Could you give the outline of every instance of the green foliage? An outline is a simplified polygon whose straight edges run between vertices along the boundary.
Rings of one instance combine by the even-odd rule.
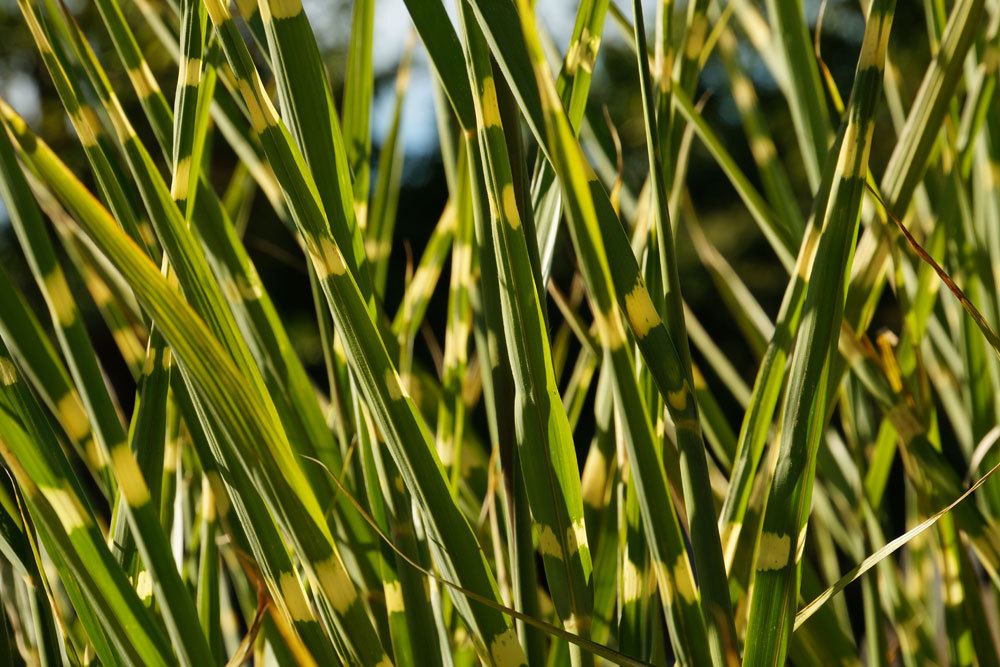
[[[910,81],[893,62],[895,0],[861,2],[864,28],[845,104],[797,0],[656,2],[656,28],[647,36],[641,0],[624,9],[606,0],[580,0],[569,45],[553,72],[550,41],[529,0],[456,0],[454,24],[441,0],[406,0],[417,36],[398,64],[389,128],[373,161],[375,0],[354,1],[341,103],[300,0],[138,2],[138,13],[114,0],[95,0],[99,22],[86,30],[61,2],[18,0],[17,10],[58,100],[45,100],[70,122],[88,170],[48,146],[5,100],[0,100],[0,189],[14,236],[47,311],[38,313],[13,276],[0,270],[0,662],[48,665],[364,664],[369,665],[671,664],[1000,664],[993,611],[1000,582],[1000,441],[1000,270],[1000,116],[996,99],[1000,6],[989,0],[925,1],[932,58]],[[414,48],[425,48],[436,77],[438,128],[449,197],[396,307],[387,295],[399,254],[406,98]],[[254,205],[267,205],[299,245],[311,289],[326,381],[314,381],[242,238]],[[767,245],[768,262],[787,279],[774,321],[695,212],[687,171],[697,141]],[[641,188],[611,165],[591,93],[602,42],[613,29],[625,40],[641,109],[632,120],[644,153]],[[755,359],[754,378],[742,377],[740,338],[702,325],[686,302],[680,262],[693,246],[723,306],[712,321],[731,321]],[[698,86],[708,62],[726,75],[746,143],[733,145],[703,113]],[[791,123],[787,131],[762,112],[745,54],[753,52],[776,82]],[[144,54],[153,46],[174,59],[172,105]],[[215,155],[229,151],[241,160],[225,187],[216,187]],[[86,317],[96,311],[111,334],[114,350],[100,347]],[[420,353],[420,332],[441,331],[440,358]],[[127,367],[131,380],[110,382],[111,366]],[[838,595],[860,579],[860,602]]]

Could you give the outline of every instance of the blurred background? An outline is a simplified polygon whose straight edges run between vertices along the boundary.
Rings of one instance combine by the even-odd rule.
[[[720,169],[695,137],[686,180],[691,207],[680,219],[678,246],[682,291],[695,314],[747,383],[752,384],[756,359],[726,312],[683,227],[699,224],[736,270],[771,317],[776,314],[787,277]],[[433,75],[418,44],[402,117],[403,168],[401,192],[386,297],[386,312],[395,312],[410,268],[419,256],[445,205],[447,189],[439,154]],[[287,229],[280,223],[263,196],[258,193],[249,215],[244,241],[286,324],[301,356],[320,385],[325,383],[319,337],[303,257]],[[85,159],[13,0],[0,0],[0,95],[10,102],[90,186]],[[636,65],[620,29],[609,15],[588,105],[589,124],[609,155],[615,155],[607,118],[620,136],[625,188],[636,194],[646,177],[647,168]],[[375,24],[375,107],[372,120],[374,175],[379,148],[389,130],[395,99],[395,73],[412,29],[403,0],[377,0]],[[843,97],[848,95],[864,26],[858,0],[828,0],[819,41],[823,57]],[[811,197],[797,151],[787,106],[765,67],[748,48],[739,53],[754,81],[781,158],[785,161],[804,214]],[[756,172],[722,65],[712,56],[705,68],[698,88],[704,116],[751,179]],[[303,0],[325,58],[336,101],[341,101],[353,3],[339,0]],[[891,47],[892,64],[900,71],[905,103],[913,96],[929,57],[921,3],[898,3]],[[84,0],[66,0],[111,75],[142,138],[152,137],[123,71],[116,69],[110,43],[94,5]],[[130,410],[131,379],[98,315],[92,309],[88,321],[124,410]],[[0,260],[35,304],[44,307],[26,268],[0,202]],[[568,41],[577,5],[571,0],[538,0],[538,11],[554,45],[562,51]],[[172,97],[177,70],[167,52],[160,48],[141,20],[131,22],[141,44],[152,45],[144,53],[169,101]],[[238,159],[224,142],[216,140],[211,153],[211,178],[223,191]],[[564,289],[574,264],[568,238],[556,251],[554,280]],[[879,173],[895,140],[890,133],[880,142],[879,133],[892,131],[883,116],[874,142],[872,168]],[[738,430],[743,413],[727,391],[716,392],[734,430]],[[443,340],[443,331],[429,330],[416,351],[432,364],[435,342]],[[446,290],[440,290],[425,321],[445,323]],[[882,305],[874,326],[898,329],[891,304]],[[805,0],[806,14],[813,32],[821,9],[819,0]],[[120,0],[127,19],[139,14],[132,0]],[[654,24],[655,2],[645,2],[647,27]],[[86,304],[85,292],[71,274],[74,295]],[[686,2],[677,0],[676,10],[683,13]],[[621,7],[625,16],[632,15],[628,4]]]

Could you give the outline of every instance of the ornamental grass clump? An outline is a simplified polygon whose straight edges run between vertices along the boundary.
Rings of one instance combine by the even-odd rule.
[[[779,665],[1000,664],[995,616],[1000,575],[1000,408],[1000,102],[997,90],[1000,8],[996,0],[930,0],[906,12],[922,31],[894,32],[895,0],[846,3],[851,48],[824,59],[822,16],[798,0],[578,2],[568,45],[553,37],[529,0],[404,0],[415,31],[386,86],[376,86],[376,0],[353,0],[347,51],[335,60],[320,45],[300,1],[100,0],[73,9],[53,0],[16,0],[19,41],[32,45],[43,109],[72,133],[58,147],[0,96],[0,188],[18,261],[0,273],[0,663],[14,665],[392,665]],[[409,86],[421,49],[430,65],[446,201],[429,221],[402,205]],[[282,256],[302,280],[262,280],[262,253],[247,227],[292,240]],[[740,257],[741,243],[774,278],[768,304]],[[695,169],[734,201],[721,215],[697,190]],[[708,111],[707,81],[730,102],[731,129]],[[289,316],[293,283],[312,307],[305,324]],[[611,85],[635,104],[602,106],[598,87]],[[418,223],[431,230],[416,254],[408,244]],[[387,128],[371,131],[383,106]]]

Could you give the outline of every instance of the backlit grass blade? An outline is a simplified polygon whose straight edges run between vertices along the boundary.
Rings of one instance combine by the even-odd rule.
[[[732,395],[744,406],[749,402],[750,390],[725,355],[721,348],[711,339],[707,331],[691,310],[685,304],[684,313],[689,335],[696,349],[707,359],[709,367],[716,373]],[[699,404],[704,408],[699,398]]]
[[[410,348],[422,321],[431,297],[435,291],[443,267],[450,249],[457,224],[457,215],[454,204],[448,203],[434,229],[404,294],[401,303],[390,327],[399,339],[400,348]]]
[[[149,498],[148,504],[152,506],[154,515],[159,517],[162,502],[161,491],[166,440],[167,409],[172,361],[171,353],[161,335],[155,329],[149,340],[142,372],[137,388],[135,402],[129,430],[129,445],[136,458],[137,466],[148,488]],[[130,571],[134,569],[135,561],[132,554],[134,549],[131,531],[125,531],[126,524],[122,515],[128,509],[122,504],[128,500],[121,497],[115,507],[115,513],[112,518],[112,540],[120,546],[123,562]],[[138,572],[137,577],[141,577],[143,572]],[[152,594],[151,589],[144,594]]]
[[[148,524],[155,525],[154,519],[159,516],[160,498],[159,491],[162,478],[167,393],[169,388],[170,358],[165,343],[159,333],[153,330],[147,346],[138,387],[132,421],[129,431],[129,444],[136,459],[138,474],[146,481],[149,507],[140,510]],[[136,560],[134,553],[134,536],[126,519],[134,513],[128,498],[122,497],[115,502],[112,518],[111,540],[120,545],[119,556],[127,572],[136,577],[137,589],[147,604],[151,604],[152,588],[144,584],[170,561],[166,541],[157,534],[156,539],[162,541],[163,563],[153,570],[149,570]],[[50,16],[54,25],[70,44],[76,46],[80,43],[78,25],[68,25],[60,20],[58,10],[50,6]],[[95,61],[84,59],[83,68],[92,79],[100,82],[97,87],[101,90],[100,84],[108,85],[93,65]],[[92,150],[92,164],[99,165],[107,154]],[[149,238],[146,245],[152,249],[156,243]],[[63,99],[72,100],[73,94],[65,94]],[[67,55],[59,60],[66,64]],[[50,70],[58,72],[58,67],[52,66]],[[199,651],[205,651],[205,646],[198,646]],[[203,652],[201,656],[203,660],[207,653]],[[84,51],[91,54],[87,46]],[[145,541],[148,537],[138,536]]]
[[[138,182],[146,187],[146,192],[156,191],[149,201],[154,220],[173,248],[186,257],[179,267],[182,284],[195,289],[201,301],[202,312],[213,313],[211,318],[240,359],[246,359],[246,348],[222,302],[222,295],[251,323],[250,351],[258,354],[266,373],[264,378],[282,418],[282,424],[292,435],[292,441],[307,455],[319,455],[336,467],[338,461],[301,365],[290,346],[273,308],[243,248],[231,232],[218,201],[202,177],[199,183],[194,216],[211,259],[223,277],[219,284],[204,279],[193,281],[185,279],[186,269],[205,275],[207,269],[196,248],[177,220],[176,208],[166,202],[158,180],[136,172]],[[91,51],[85,43],[78,43],[79,51],[89,62],[95,86],[119,115],[116,125],[128,134],[129,123],[120,114],[120,108]],[[365,528],[357,523],[358,516],[347,509],[348,534],[352,542],[364,541]],[[312,489],[324,502],[329,491],[319,470],[309,467]],[[131,162],[133,166],[149,159],[139,143],[126,141],[132,147]],[[150,115],[150,122],[170,122],[169,109],[159,121],[159,115]],[[192,136],[194,147],[192,159],[198,159],[200,140]],[[243,371],[257,376],[248,360]],[[214,75],[210,69],[204,78],[209,81]],[[199,170],[193,169],[192,179]],[[208,98],[201,96],[201,104]]]
[[[105,494],[111,493],[108,464],[97,449],[86,408],[69,374],[39,321],[5,271],[0,270],[0,334],[11,355],[22,369],[28,382],[36,389],[40,398],[53,415],[58,416],[64,433],[69,439],[78,457],[88,465]]]
[[[833,182],[814,259],[810,268],[807,293],[784,401],[779,460],[760,534],[748,633],[759,640],[748,643],[745,661],[752,665],[781,663],[786,653],[791,621],[797,603],[799,547],[805,536],[815,464],[815,456],[827,403],[825,377],[839,334],[843,315],[844,279],[852,259],[867,166],[888,41],[895,3],[890,0],[875,2],[870,11],[850,101],[847,108],[846,126],[835,169],[825,177]]]
[[[190,193],[194,192],[200,171],[200,150],[195,150],[198,117],[199,95],[204,94],[210,96],[213,86],[202,86],[202,76],[206,17],[203,4],[192,0],[185,0],[182,4],[180,44],[181,57],[178,68],[178,77],[175,96],[172,153],[173,172],[170,191],[181,210],[186,212],[186,201]]]
[[[222,292],[242,325],[251,331],[247,336],[250,349],[264,370],[264,380],[295,446],[306,455],[318,456],[329,465],[339,468],[339,460],[316,403],[311,385],[299,360],[292,349],[272,303],[242,245],[236,237],[215,194],[207,185],[204,175],[200,174],[200,158],[204,129],[204,115],[215,78],[215,70],[209,66],[200,78],[201,86],[197,106],[187,110],[195,117],[190,120],[197,126],[187,138],[191,162],[189,179],[197,185],[192,214],[194,229],[207,252],[207,258],[219,277]],[[351,541],[364,540],[365,530],[351,509],[346,511]],[[328,486],[319,471],[308,467],[314,489],[324,501],[329,493]],[[150,115],[149,120],[156,125],[159,115]],[[103,89],[108,96],[113,96],[104,81]],[[92,71],[100,67],[92,58]],[[86,47],[80,47],[84,54],[90,53]],[[171,120],[168,110],[164,120]],[[98,75],[98,83],[104,80]]]
[[[149,611],[144,608],[115,561],[63,457],[51,431],[38,412],[38,407],[22,381],[6,350],[1,349],[0,356],[4,370],[2,394],[3,408],[0,412],[0,453],[22,491],[34,522],[41,530],[47,548],[56,551],[68,569],[67,573],[81,586],[101,621],[103,627],[126,664],[172,664],[175,658],[167,640]]]
[[[305,144],[307,157],[314,172],[318,173],[324,186],[324,205],[333,222],[332,228],[335,239],[353,246],[358,268],[357,278],[366,299],[373,304],[365,253],[346,192],[349,186],[341,135],[334,116],[327,117],[324,127],[322,114],[327,108],[320,109],[314,100],[300,94],[303,90],[314,89],[319,97],[326,92],[325,76],[318,65],[318,56],[309,52],[315,50],[315,42],[305,16],[294,16],[294,6],[278,8],[291,14],[273,17],[263,10],[261,15],[269,32],[273,61],[280,63],[279,79],[284,82],[285,103],[293,115],[292,130],[299,138],[316,126],[320,142],[312,141]],[[299,417],[311,431],[311,439],[317,443],[316,450],[329,461],[332,450],[324,447],[329,441],[329,434],[324,435],[314,401],[308,400],[307,393],[298,393],[297,409],[303,416]],[[363,539],[365,531],[351,510],[347,509],[346,519],[356,539]],[[278,319],[271,314],[269,326],[259,326],[261,333],[273,329]],[[319,148],[326,136],[330,137],[332,152]],[[311,477],[315,480],[321,471],[310,466]],[[298,42],[306,44],[305,51],[291,47]],[[277,350],[290,350],[290,346],[279,346]],[[302,389],[304,385],[300,382],[293,389]],[[330,181],[335,175],[337,182]]]
[[[284,192],[323,289],[324,295],[337,323],[351,369],[411,493],[420,507],[432,540],[450,546],[434,550],[436,563],[446,578],[490,599],[496,598],[495,583],[465,518],[460,514],[449,494],[440,465],[432,453],[426,426],[406,394],[356,282],[347,269],[343,253],[334,240],[320,204],[316,186],[303,167],[304,163],[266,94],[246,48],[226,7],[214,2],[208,6],[210,16],[223,43],[230,65],[241,83],[245,103]],[[457,600],[474,635],[480,638],[476,649],[486,655],[519,657],[521,650],[505,618],[494,611]]]
[[[25,171],[25,175],[40,207],[51,222],[60,239],[62,246],[77,272],[82,278],[88,292],[109,330],[122,358],[134,378],[140,377],[145,360],[145,343],[148,333],[130,288],[121,281],[107,261],[80,232],[74,221],[43,182],[41,174],[37,176],[32,171]]]
[[[566,108],[571,126],[577,130],[581,127],[601,42],[609,3],[604,0],[590,0],[579,4],[572,35],[556,80],[556,88]],[[562,212],[558,188],[554,182],[554,173],[551,165],[539,155],[536,159],[532,182],[532,204],[537,221],[536,226],[540,249],[542,275],[547,276],[551,274],[552,258],[559,232]],[[541,137],[536,134],[536,138],[541,142]]]
[[[42,144],[26,133],[25,126],[11,126],[23,148],[27,144],[32,150],[32,159],[39,171],[47,171],[50,183],[104,253],[133,286],[141,303],[159,325],[186,374],[190,373],[200,394],[210,397],[206,405],[221,424],[222,449],[213,451],[212,456],[222,456],[239,466],[239,452],[232,450],[233,443],[244,443],[276,452],[286,451],[289,446],[270,403],[264,402],[202,320],[173,288],[169,287],[156,268],[119,230],[104,210],[94,204],[90,196]],[[281,494],[268,489],[267,502],[280,511],[281,520],[295,527],[296,547],[304,551],[316,586],[332,601],[339,601],[337,609],[363,628],[368,619],[338,556],[332,549],[325,522],[317,521],[318,510],[308,511],[309,495],[303,500],[288,488],[292,478],[279,476],[272,465],[262,466],[269,482],[284,490]],[[293,611],[293,620],[310,618],[301,605],[301,592],[290,586],[275,589],[274,598],[299,595],[284,601]],[[366,650],[379,650],[378,642],[367,645]],[[161,196],[168,198],[165,185],[160,182]],[[145,292],[132,282],[141,278]],[[280,579],[275,578],[268,582],[277,587]],[[299,493],[310,488],[299,483]],[[189,405],[185,413],[197,415]]]
[[[184,587],[170,555],[167,538],[159,523],[159,510],[150,495],[148,486],[122,433],[118,440],[98,442],[99,451],[111,462],[110,468],[121,490],[127,515],[145,565],[155,579],[157,596],[166,617],[171,635],[183,661],[191,665],[211,658],[204,638],[193,623],[193,604]],[[25,227],[21,233],[35,235],[32,251],[39,251],[38,259],[47,258],[48,270],[40,274],[51,281],[53,275],[62,285],[64,302],[54,312],[57,316],[57,326],[71,331],[71,326],[79,327],[73,335],[85,340],[82,325],[50,246],[46,247],[36,241],[45,233],[37,207],[28,196],[29,191],[19,169],[9,137],[4,133],[0,138],[0,160],[3,176],[3,192],[12,212],[12,217]],[[88,379],[101,381],[102,376],[93,352],[87,357],[77,348],[70,347],[71,366],[78,377],[78,384],[83,384]]]
[[[628,430],[633,472],[645,504],[643,517],[654,553],[654,566],[661,589],[661,596],[676,648],[694,662],[706,660],[705,620],[699,608],[701,600],[698,592],[685,588],[691,584],[689,566],[679,535],[675,518],[653,510],[670,504],[664,478],[658,474],[663,466],[657,461],[648,414],[643,406],[619,311],[621,295],[617,293],[610,260],[617,257],[604,248],[608,238],[598,228],[600,219],[594,203],[594,178],[573,136],[542,58],[531,10],[522,4],[519,11],[545,113],[546,128],[555,167],[563,188],[573,240],[588,288],[602,346],[614,369],[613,384],[621,409],[628,417],[622,424]],[[650,302],[644,287],[636,277],[622,307],[629,319],[637,338],[644,338],[657,326],[670,346],[662,362],[671,366],[670,388],[666,399],[678,429],[678,437],[698,446],[698,455],[704,456],[689,382],[684,380],[678,354]],[[714,512],[708,507],[708,513],[697,515],[706,517],[713,527],[710,533],[701,532],[699,539],[711,540],[714,532]],[[718,570],[723,572],[717,533],[715,538]],[[716,634],[716,656],[721,656],[722,639]],[[639,298],[644,298],[649,310],[639,310]],[[628,249],[633,271],[637,272],[635,258]],[[685,496],[688,503],[698,503],[694,496]]]
[[[589,580],[592,565],[587,542],[573,440],[565,410],[556,387],[544,317],[538,295],[521,214],[517,207],[510,165],[486,43],[467,6],[462,7],[466,59],[470,84],[476,92],[475,105],[479,140],[483,148],[481,164],[469,166],[484,169],[485,194],[488,199],[507,350],[515,387],[516,436],[532,518],[558,617],[568,630],[586,635],[592,602]],[[585,658],[577,652],[576,660]]]
[[[470,4],[495,61],[507,80],[511,83],[511,90],[524,114],[524,119],[534,135],[539,141],[539,147],[544,153],[547,149],[545,142],[541,140],[544,136],[544,121],[538,90],[532,86],[518,85],[532,80],[532,71],[531,62],[523,40],[518,30],[518,16],[512,3],[485,3],[477,1]]]
[[[772,35],[777,45],[783,69],[788,75],[788,83],[785,92],[790,108],[800,151],[810,187],[815,190],[821,179],[821,167],[828,148],[830,137],[830,119],[815,57],[804,18],[803,3],[799,0],[787,2],[780,0],[768,0],[767,8],[772,30]]]
[[[250,476],[238,466],[228,467],[228,478],[224,481],[221,472],[214,459],[218,443],[224,440],[225,435],[212,421],[205,429],[197,418],[184,420],[191,443],[211,488],[216,505],[216,518],[241,552],[253,554],[267,585],[272,600],[281,615],[276,621],[292,627],[312,655],[321,661],[338,659],[334,645],[320,619],[307,602],[307,590],[302,586],[286,545],[262,498],[252,493],[239,493],[240,489],[251,489]],[[172,392],[183,415],[197,415],[194,400],[183,381],[175,381]],[[170,460],[169,448],[164,459]],[[175,461],[180,452],[173,452]]]
[[[372,64],[374,13],[374,0],[362,0],[354,3],[351,28],[351,39],[346,71],[342,126],[347,160],[353,179],[353,195],[355,212],[358,226],[364,231],[367,225],[368,200],[369,196],[371,147],[370,117],[374,86]],[[380,169],[386,164],[380,161]]]
[[[94,426],[99,448],[105,452],[125,443],[125,433],[103,379],[103,375],[62,269],[58,262],[50,239],[28,188],[20,174],[9,140],[5,140],[3,159],[5,167],[4,196],[12,210],[12,222],[28,258],[34,274],[46,298],[60,344],[67,356],[71,373],[79,389],[90,420]],[[49,67],[60,67],[53,52],[43,46],[48,43],[34,14],[26,4],[21,7],[37,42],[41,44]],[[71,105],[76,99],[66,78],[59,82],[62,93]],[[86,118],[92,118],[92,110],[80,111],[81,107],[77,106],[81,127],[88,127]],[[67,414],[66,419],[72,419],[73,415]],[[91,138],[96,140],[91,130]]]
[[[173,144],[171,134],[170,107],[144,56],[133,34],[126,23],[120,4],[112,0],[99,0],[96,4],[115,49],[125,69],[131,84],[147,116],[155,120],[151,123],[157,143],[164,151],[169,151]]]
[[[459,195],[456,203],[458,224],[455,239],[452,245],[451,276],[449,288],[442,374],[442,394],[437,423],[436,442],[439,456],[445,466],[451,468],[451,484],[456,491],[461,480],[463,450],[465,446],[466,404],[463,392],[469,361],[469,344],[472,331],[472,314],[470,298],[472,283],[474,225],[472,207],[472,195],[467,173],[459,182]]]
[[[39,559],[27,532],[31,528],[23,520],[24,516],[13,492],[9,493],[6,485],[0,488],[0,552],[8,560],[10,577],[4,575],[0,580],[0,588],[8,602],[6,611],[12,611],[17,607],[22,607],[16,615],[31,622],[30,627],[12,627],[5,612],[2,620],[5,646],[0,649],[0,658],[13,665],[20,656],[17,644],[33,646],[40,664],[57,664],[64,650],[72,657],[76,658],[72,645],[67,646],[68,637],[58,626],[56,612],[51,602],[52,590],[48,579],[42,575],[38,567]],[[17,579],[21,579],[26,596],[18,596]],[[100,629],[93,626],[87,629],[100,633]]]
[[[693,428],[675,420],[685,496],[691,528],[695,565],[700,575],[699,581],[706,624],[708,628],[715,661],[724,661],[727,644],[733,646],[736,633],[725,576],[721,545],[717,531],[714,503],[710,488],[705,449],[697,427]],[[665,319],[687,386],[693,385],[690,354],[672,230],[666,189],[668,176],[664,169],[656,120],[651,76],[649,70],[641,1],[635,0],[633,4],[637,58],[643,100],[648,162],[650,171],[652,212],[659,231],[658,238]],[[707,24],[704,5],[693,3],[690,7],[689,23],[684,55],[678,68],[682,75],[691,67],[693,56],[700,52]],[[665,399],[674,414],[680,412],[682,399],[668,393]],[[680,94],[682,90],[674,90],[674,97]],[[682,77],[681,89],[686,87]]]
[[[625,308],[628,322],[636,336],[639,346],[661,392],[678,392],[682,387],[682,375],[680,366],[673,366],[676,355],[667,353],[668,345],[673,345],[662,321],[652,307],[649,293],[642,282],[638,264],[618,215],[596,174],[588,169],[588,185],[598,219],[600,232],[607,249],[609,266],[613,268],[612,279],[619,301]],[[522,92],[518,99],[523,113],[529,117],[536,113],[530,106],[525,106],[524,100],[533,98],[533,94]],[[532,86],[532,78],[509,79],[513,90]],[[683,410],[689,410],[693,422],[697,413],[693,401],[685,401]],[[499,33],[506,19],[501,17],[491,29],[492,33]],[[490,12],[478,15],[484,24],[489,24],[494,14]],[[544,136],[537,135],[543,148],[548,144]],[[519,66],[513,71],[520,72],[524,69]],[[673,464],[668,460],[668,473]],[[675,476],[670,476],[671,482],[676,481]],[[505,75],[513,76],[508,70]]]
[[[409,82],[412,53],[412,42],[401,59],[396,75],[395,100],[390,127],[383,141],[378,158],[378,171],[371,199],[369,224],[365,230],[365,243],[368,256],[373,266],[375,289],[378,294],[384,294],[386,278],[390,264],[393,234],[395,230],[403,168],[403,144],[401,137],[404,103]]]
[[[224,303],[219,285],[209,278],[210,272],[203,256],[173,203],[155,169],[145,168],[152,165],[151,159],[138,139],[113,91],[98,69],[93,54],[85,43],[78,41],[79,52],[91,64],[90,71],[95,75],[93,82],[104,99],[133,174],[142,191],[147,209],[174,262],[181,284],[193,293],[195,300],[224,337],[245,368],[251,367],[245,345]],[[52,62],[50,71],[66,90],[68,103],[73,104],[72,90],[58,62]],[[165,120],[170,121],[170,113],[168,109]]]
[[[652,661],[656,652],[663,650],[655,644],[662,643],[662,633],[658,631],[658,608],[651,603],[655,594],[657,582],[653,563],[650,557],[641,523],[638,496],[638,491],[633,483],[627,483],[624,490],[625,502],[619,518],[619,533],[622,537],[619,559],[623,572],[620,582],[619,598],[621,607],[619,615],[617,632],[619,645],[624,652]],[[631,482],[631,477],[626,475],[625,482]]]
[[[385,599],[385,610],[396,663],[402,665],[441,664],[442,652],[448,648],[436,641],[435,612],[432,605],[427,579],[387,545],[383,544],[382,588]],[[396,537],[395,547],[415,561],[425,561],[412,518],[412,498],[396,484],[402,485],[402,479],[392,461],[379,453],[379,442],[369,417],[358,424],[369,428],[359,436],[365,449],[359,453],[363,458],[363,470],[372,516],[380,525],[381,531],[390,530]]]
[[[370,299],[372,294],[371,278],[360,228],[354,213],[350,166],[339,121],[333,110],[333,102],[312,28],[298,0],[275,2],[271,0],[259,0],[258,5],[268,41],[268,47],[279,92],[280,107],[290,135],[296,143],[304,162],[299,168],[308,166],[331,231],[339,247],[346,251],[345,259],[363,294]],[[351,129],[355,134],[368,131],[368,127],[361,123]],[[255,133],[261,131],[253,117],[252,107],[248,107]],[[269,155],[273,167],[280,170],[291,165],[274,165],[274,155]],[[227,45],[227,56],[233,58]],[[364,96],[359,92],[361,105]],[[362,120],[352,117],[352,122]]]

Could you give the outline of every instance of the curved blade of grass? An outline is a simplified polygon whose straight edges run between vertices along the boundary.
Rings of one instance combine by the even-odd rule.
[[[102,80],[92,52],[84,42],[78,41],[79,53],[90,56],[91,70],[96,76],[94,82],[105,101],[105,107],[111,117],[131,170],[141,190],[150,216],[171,257],[180,282],[202,313],[226,342],[235,358],[252,378],[259,378],[247,348],[225,303],[219,284],[210,277],[211,273],[201,250],[196,244],[145,149],[139,141],[118,100],[106,79]],[[52,60],[50,64],[50,72],[66,91],[67,102],[71,107],[74,101],[72,88],[59,62]],[[282,461],[287,454],[282,453],[277,460]],[[169,108],[166,112],[166,121],[170,121]],[[44,51],[44,40],[39,42]]]
[[[266,371],[265,378],[285,426],[297,448],[307,455],[317,454],[331,465],[339,467],[338,458],[326,430],[304,371],[287,341],[287,336],[243,248],[229,231],[229,225],[214,193],[199,181],[197,210],[194,218],[207,245],[229,300],[237,314],[248,320],[253,352],[261,359],[260,364]],[[344,518],[354,545],[366,541],[365,530],[351,509]],[[208,68],[202,84],[200,106],[207,107],[214,80],[214,69]],[[324,503],[328,497],[321,477],[313,475],[314,488]],[[169,111],[165,114],[149,115],[153,125],[162,124],[164,115],[169,121]],[[130,36],[127,26],[114,24],[108,29]],[[196,162],[191,172],[192,182],[196,177],[199,151],[191,158]],[[204,131],[203,110],[195,118]],[[229,75],[222,79],[232,87]],[[239,154],[241,144],[232,142]],[[276,206],[280,216],[284,206]],[[137,88],[141,98],[145,92]],[[195,146],[200,152],[200,142]]]
[[[842,591],[849,585],[861,577],[872,568],[907,544],[936,523],[940,519],[958,506],[984,484],[1000,467],[999,463],[991,468],[956,499],[898,537],[892,540],[866,558],[846,573],[832,586],[798,610],[795,616],[795,629],[797,629],[822,607],[828,600]]]
[[[218,285],[211,281],[194,282],[202,300],[203,312],[214,313],[211,319],[240,359],[246,359],[246,348],[221,301],[220,286],[237,314],[249,323],[251,349],[260,359],[259,365],[265,370],[264,379],[291,439],[306,455],[319,455],[338,467],[339,461],[304,370],[287,340],[287,335],[245,251],[234,235],[217,198],[202,177],[198,184],[193,217],[220,278]],[[157,181],[146,178],[139,172],[136,180],[157,194],[153,198],[153,218],[162,234],[166,234],[174,248],[185,254],[185,262],[193,262],[195,273],[207,270],[184,230],[177,224],[175,209],[165,202]],[[88,46],[81,39],[78,43],[79,52],[88,58],[95,85],[107,100],[112,109],[120,109],[110,88]],[[343,518],[355,545],[367,541],[364,527],[351,509]],[[311,481],[318,500],[326,505],[330,492],[319,475],[313,475]],[[210,68],[203,79],[199,105],[203,109],[207,102],[214,70]],[[133,165],[149,159],[135,142],[125,141],[133,150]],[[192,136],[192,159],[199,161],[201,139]],[[168,110],[163,114],[149,116],[152,124],[162,123],[161,115],[169,122],[171,114]],[[204,133],[204,111],[198,113],[196,133]],[[191,290],[192,282],[185,282],[184,270],[188,263],[181,263],[181,282]],[[251,362],[245,362],[244,371],[255,377],[256,371]],[[122,118],[117,123],[128,134],[128,121]],[[116,29],[129,35],[127,26],[120,25]],[[294,480],[301,474],[297,471],[289,477]],[[195,164],[191,178],[199,174]],[[292,465],[279,454],[285,466]]]
[[[227,301],[247,333],[246,338],[264,373],[265,382],[292,441],[302,454],[318,456],[328,464],[339,468],[340,460],[315,400],[311,384],[289,341],[287,333],[244,248],[235,235],[219,201],[200,172],[200,156],[203,139],[205,107],[210,99],[215,77],[215,67],[207,67],[201,77],[197,108],[189,110],[194,114],[195,134],[187,139],[195,145],[189,151],[191,155],[190,179],[197,182],[195,202],[189,213],[199,238],[203,243]],[[340,503],[343,517],[354,544],[367,542],[366,530],[354,512]],[[321,503],[329,502],[329,490],[321,476],[312,474],[311,481]],[[156,124],[158,116],[149,116],[150,122]],[[100,68],[94,60],[93,69]]]
[[[297,585],[290,558],[274,523],[260,496],[259,490],[249,483],[249,478],[238,463],[227,466],[229,486],[224,485],[215,464],[215,456],[225,456],[219,449],[220,443],[228,442],[226,433],[218,421],[205,417],[210,412],[202,404],[196,409],[186,384],[176,375],[173,390],[186,418],[187,426],[203,467],[207,470],[217,498],[227,500],[219,502],[219,514],[235,542],[246,553],[250,552],[239,524],[229,520],[228,508],[234,508],[254,538],[251,544],[258,563],[265,573],[272,597],[285,617],[293,619],[295,627],[308,644],[312,653],[318,656],[333,656],[332,648],[303,602],[305,595]],[[22,148],[22,156],[52,184],[53,189],[81,221],[92,224],[86,229],[115,229],[113,221],[47,146],[33,135],[21,119],[7,106],[0,101],[0,109]],[[241,494],[229,489],[254,489]]]
[[[81,232],[39,176],[30,171],[25,171],[25,175],[41,208],[51,221],[69,258],[82,278],[91,297],[109,330],[123,360],[134,378],[140,377],[145,360],[145,343],[148,336],[147,328],[141,320],[140,310],[129,288],[123,284],[108,263]],[[34,167],[25,163],[30,170]]]
[[[47,302],[60,345],[66,355],[71,373],[78,388],[89,418],[94,427],[99,449],[105,453],[125,442],[125,433],[103,378],[103,374],[61,267],[32,195],[18,168],[9,140],[5,138],[2,157],[5,168],[4,195],[12,212],[12,222],[33,273]],[[22,4],[21,9],[49,67],[60,67],[51,49],[34,12],[28,4]],[[64,99],[68,100],[71,109],[75,96],[66,78],[57,83]],[[87,117],[77,104],[73,113],[81,120]],[[60,419],[68,420],[74,418],[71,413]]]

